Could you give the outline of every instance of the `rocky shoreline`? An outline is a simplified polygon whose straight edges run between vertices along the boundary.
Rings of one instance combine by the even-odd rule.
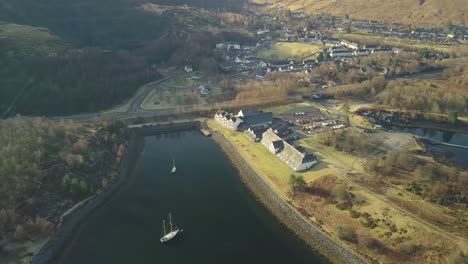
[[[306,218],[295,208],[280,198],[270,187],[248,164],[243,157],[239,154],[235,148],[223,135],[215,131],[212,135],[213,140],[218,143],[220,147],[240,173],[242,180],[264,205],[284,224],[311,247],[332,263],[341,263],[352,264],[371,263],[366,258],[351,250],[342,246],[318,227]]]

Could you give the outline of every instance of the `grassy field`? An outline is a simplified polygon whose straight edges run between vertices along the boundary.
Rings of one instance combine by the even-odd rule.
[[[188,78],[189,77],[183,76],[178,78],[172,79],[168,82],[167,81],[167,86],[169,86],[172,88],[182,88],[191,87],[194,85],[195,81]]]
[[[70,48],[68,44],[45,28],[34,27],[25,25],[21,25],[10,23],[0,23],[0,41],[6,43],[10,42],[15,44],[15,49],[20,50],[26,54],[23,55],[32,55],[53,56],[58,53],[62,52],[67,49]]]
[[[210,81],[203,81],[203,82],[191,80],[184,77],[180,77],[161,84],[152,91],[145,99],[142,104],[142,109],[153,110],[166,109],[187,108],[198,107],[209,108],[210,106],[207,100],[208,98],[219,95],[223,93],[222,89],[216,84],[212,85]],[[211,88],[209,96],[201,96],[198,89],[198,85],[203,83],[209,83]]]
[[[321,50],[322,46],[318,45],[304,43],[290,42],[278,42],[273,44],[269,47],[258,51],[256,57],[262,59],[283,60],[290,59],[295,60],[310,56],[316,53]]]

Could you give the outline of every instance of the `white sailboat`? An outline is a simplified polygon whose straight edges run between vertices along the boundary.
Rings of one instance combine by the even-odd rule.
[[[176,173],[176,169],[175,162],[173,159],[173,167],[171,171],[173,175],[174,174]]]
[[[184,230],[179,229],[174,223],[175,228],[173,228],[172,219],[171,220],[171,215],[169,212],[169,232],[166,232],[166,225],[164,219],[163,222],[163,226],[162,235],[161,240],[160,238],[161,243],[165,243],[176,237],[178,233],[182,232]]]

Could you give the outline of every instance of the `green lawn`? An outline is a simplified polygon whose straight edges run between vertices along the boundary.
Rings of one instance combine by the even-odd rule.
[[[167,86],[169,86],[175,88],[183,88],[192,87],[194,84],[194,80],[192,80],[186,77],[186,76],[182,76],[174,79],[171,79],[168,83],[167,81]]]
[[[4,23],[0,22],[0,40],[6,43],[14,43],[14,47],[17,51],[15,52],[21,52],[25,55],[34,55],[51,56],[70,48],[68,44],[45,28],[35,27],[10,23]]]
[[[264,49],[259,50],[256,54],[257,58],[264,59],[283,60],[287,59],[291,59],[295,60],[299,59],[313,55],[321,50],[322,46],[313,44],[302,43],[292,42],[293,43],[287,42],[278,42],[273,44],[269,47]]]

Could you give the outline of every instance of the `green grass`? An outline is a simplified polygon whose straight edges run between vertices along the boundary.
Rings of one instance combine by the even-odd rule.
[[[70,47],[60,38],[44,28],[8,23],[0,23],[0,42],[12,45],[12,49],[25,55],[29,55],[52,56]]]
[[[197,93],[195,97],[189,95],[184,93],[178,93],[172,90],[164,90],[156,89],[151,92],[145,99],[142,104],[142,108],[148,110],[174,109],[181,107],[192,107],[196,105],[206,105],[206,99]]]
[[[295,59],[293,60],[299,59],[313,55],[321,50],[322,46],[311,44],[292,42],[294,43],[284,42],[278,42],[273,44],[269,47],[258,51],[256,57],[262,59],[275,59],[280,60],[291,59]]]
[[[180,88],[178,89],[184,88],[191,87],[195,84],[194,80],[188,79],[187,77],[183,76],[181,77],[170,80],[167,84],[169,86],[175,88]]]

